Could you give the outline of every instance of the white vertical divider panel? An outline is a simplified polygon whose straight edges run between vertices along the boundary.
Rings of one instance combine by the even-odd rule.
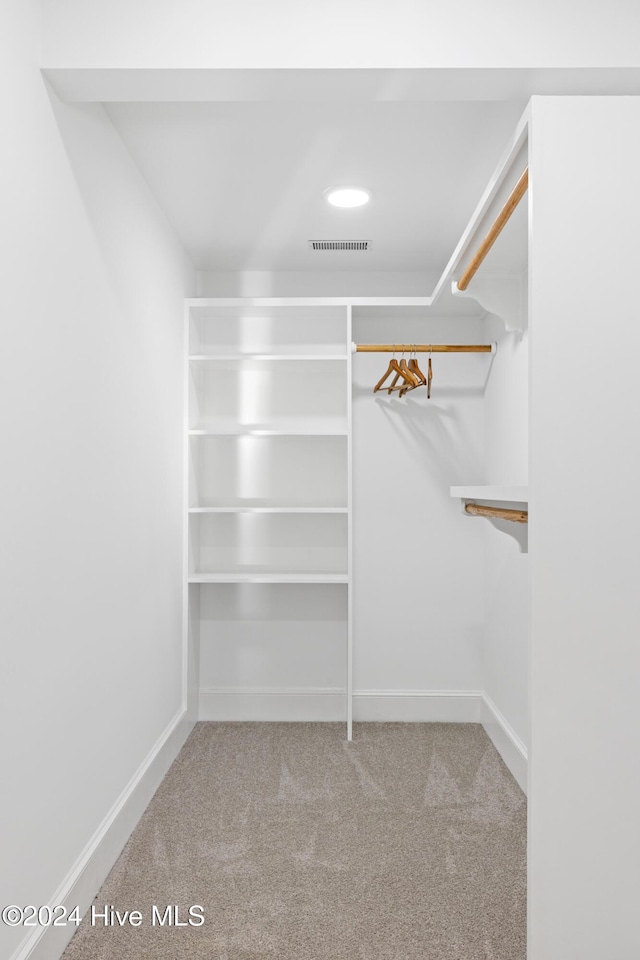
[[[347,487],[347,568],[348,574],[347,595],[347,661],[346,686],[347,740],[351,742],[353,731],[353,620],[353,545],[352,539],[353,521],[352,501],[353,487],[352,477],[353,473],[352,444],[352,366],[353,362],[352,341],[352,305],[347,305],[346,332],[347,368]]]
[[[638,921],[638,865],[640,861],[640,644],[638,640],[638,553],[640,516],[624,493],[624,481],[637,477],[640,410],[637,393],[637,359],[640,354],[637,277],[640,256],[640,196],[636,187],[640,161],[640,97],[533,97],[530,143],[530,295],[531,405],[530,409],[531,721],[529,804],[529,960],[596,960],[640,957],[640,925]]]
[[[184,315],[183,344],[183,496],[183,599],[182,626],[182,707],[188,709],[189,695],[189,673],[191,666],[189,654],[189,501],[190,479],[189,446],[189,354],[190,310],[188,304],[185,304]]]
[[[183,614],[182,687],[183,707],[187,712],[187,718],[190,730],[198,719],[199,614],[200,587],[189,583],[190,557],[190,516],[189,512],[191,477],[191,452],[189,432],[190,418],[191,374],[189,356],[191,352],[191,311],[188,301],[185,305],[183,347],[184,352],[183,363],[183,508]]]

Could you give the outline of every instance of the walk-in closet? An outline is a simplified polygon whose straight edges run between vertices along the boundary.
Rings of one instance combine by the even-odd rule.
[[[185,546],[191,700],[201,721],[343,721],[350,741],[353,721],[483,722],[522,788],[526,789],[528,597],[527,593],[528,413],[527,248],[527,118],[516,129],[432,295],[424,298],[195,298],[186,304],[185,357],[188,404],[185,459],[188,487]]]
[[[5,447],[1,626],[4,785],[0,867],[0,957],[14,960],[625,960],[640,956],[636,910],[638,767],[637,521],[623,489],[637,471],[638,410],[633,395],[639,339],[634,279],[640,253],[635,183],[640,156],[639,18],[627,9],[503,11],[498,3],[310,5],[116,0],[9,1],[0,12],[6,113],[2,179],[4,331],[0,388]]]

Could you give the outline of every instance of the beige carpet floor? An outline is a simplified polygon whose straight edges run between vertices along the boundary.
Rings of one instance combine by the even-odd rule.
[[[64,960],[384,960],[525,960],[525,799],[479,724],[355,724],[353,743],[344,742],[344,724],[199,723],[176,760],[97,897],[95,907],[140,911],[143,922],[139,927],[91,925],[87,916],[64,954]],[[201,904],[205,919],[203,926],[153,926],[153,905],[163,914],[168,904],[179,906],[179,922],[188,922],[188,907]]]

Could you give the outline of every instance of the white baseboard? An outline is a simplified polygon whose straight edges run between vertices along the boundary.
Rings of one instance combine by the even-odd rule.
[[[321,722],[346,720],[345,693],[334,688],[269,689],[257,688],[209,688],[201,691],[199,719],[208,721]],[[480,722],[482,692],[456,691],[412,691],[364,690],[354,692],[353,704],[354,720],[364,722]]]
[[[354,720],[364,722],[480,722],[481,692],[448,690],[444,691],[418,690],[362,690],[354,692]]]
[[[181,709],[171,721],[94,834],[58,890],[49,901],[50,905],[64,904],[70,911],[77,903],[83,916],[117,859],[156,790],[185,741],[193,726],[187,722],[185,710]],[[20,945],[10,960],[58,960],[76,929],[73,924],[66,927],[37,927]]]
[[[482,725],[512,775],[525,794],[527,796],[527,785],[528,753],[527,749],[503,715],[487,694],[483,693],[482,697],[481,718]]]
[[[199,720],[204,721],[312,722],[346,721],[346,699],[344,691],[334,688],[208,688],[200,690],[199,703]]]

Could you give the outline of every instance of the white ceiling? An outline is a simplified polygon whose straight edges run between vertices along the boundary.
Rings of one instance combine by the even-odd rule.
[[[269,271],[419,271],[437,275],[446,264],[525,106],[521,101],[331,102],[107,103],[109,115],[196,267],[203,270],[232,271],[262,270]],[[363,185],[373,192],[369,206],[354,211],[331,208],[322,197],[326,187],[342,183]],[[309,239],[370,239],[372,248],[366,253],[313,253],[308,248]]]

